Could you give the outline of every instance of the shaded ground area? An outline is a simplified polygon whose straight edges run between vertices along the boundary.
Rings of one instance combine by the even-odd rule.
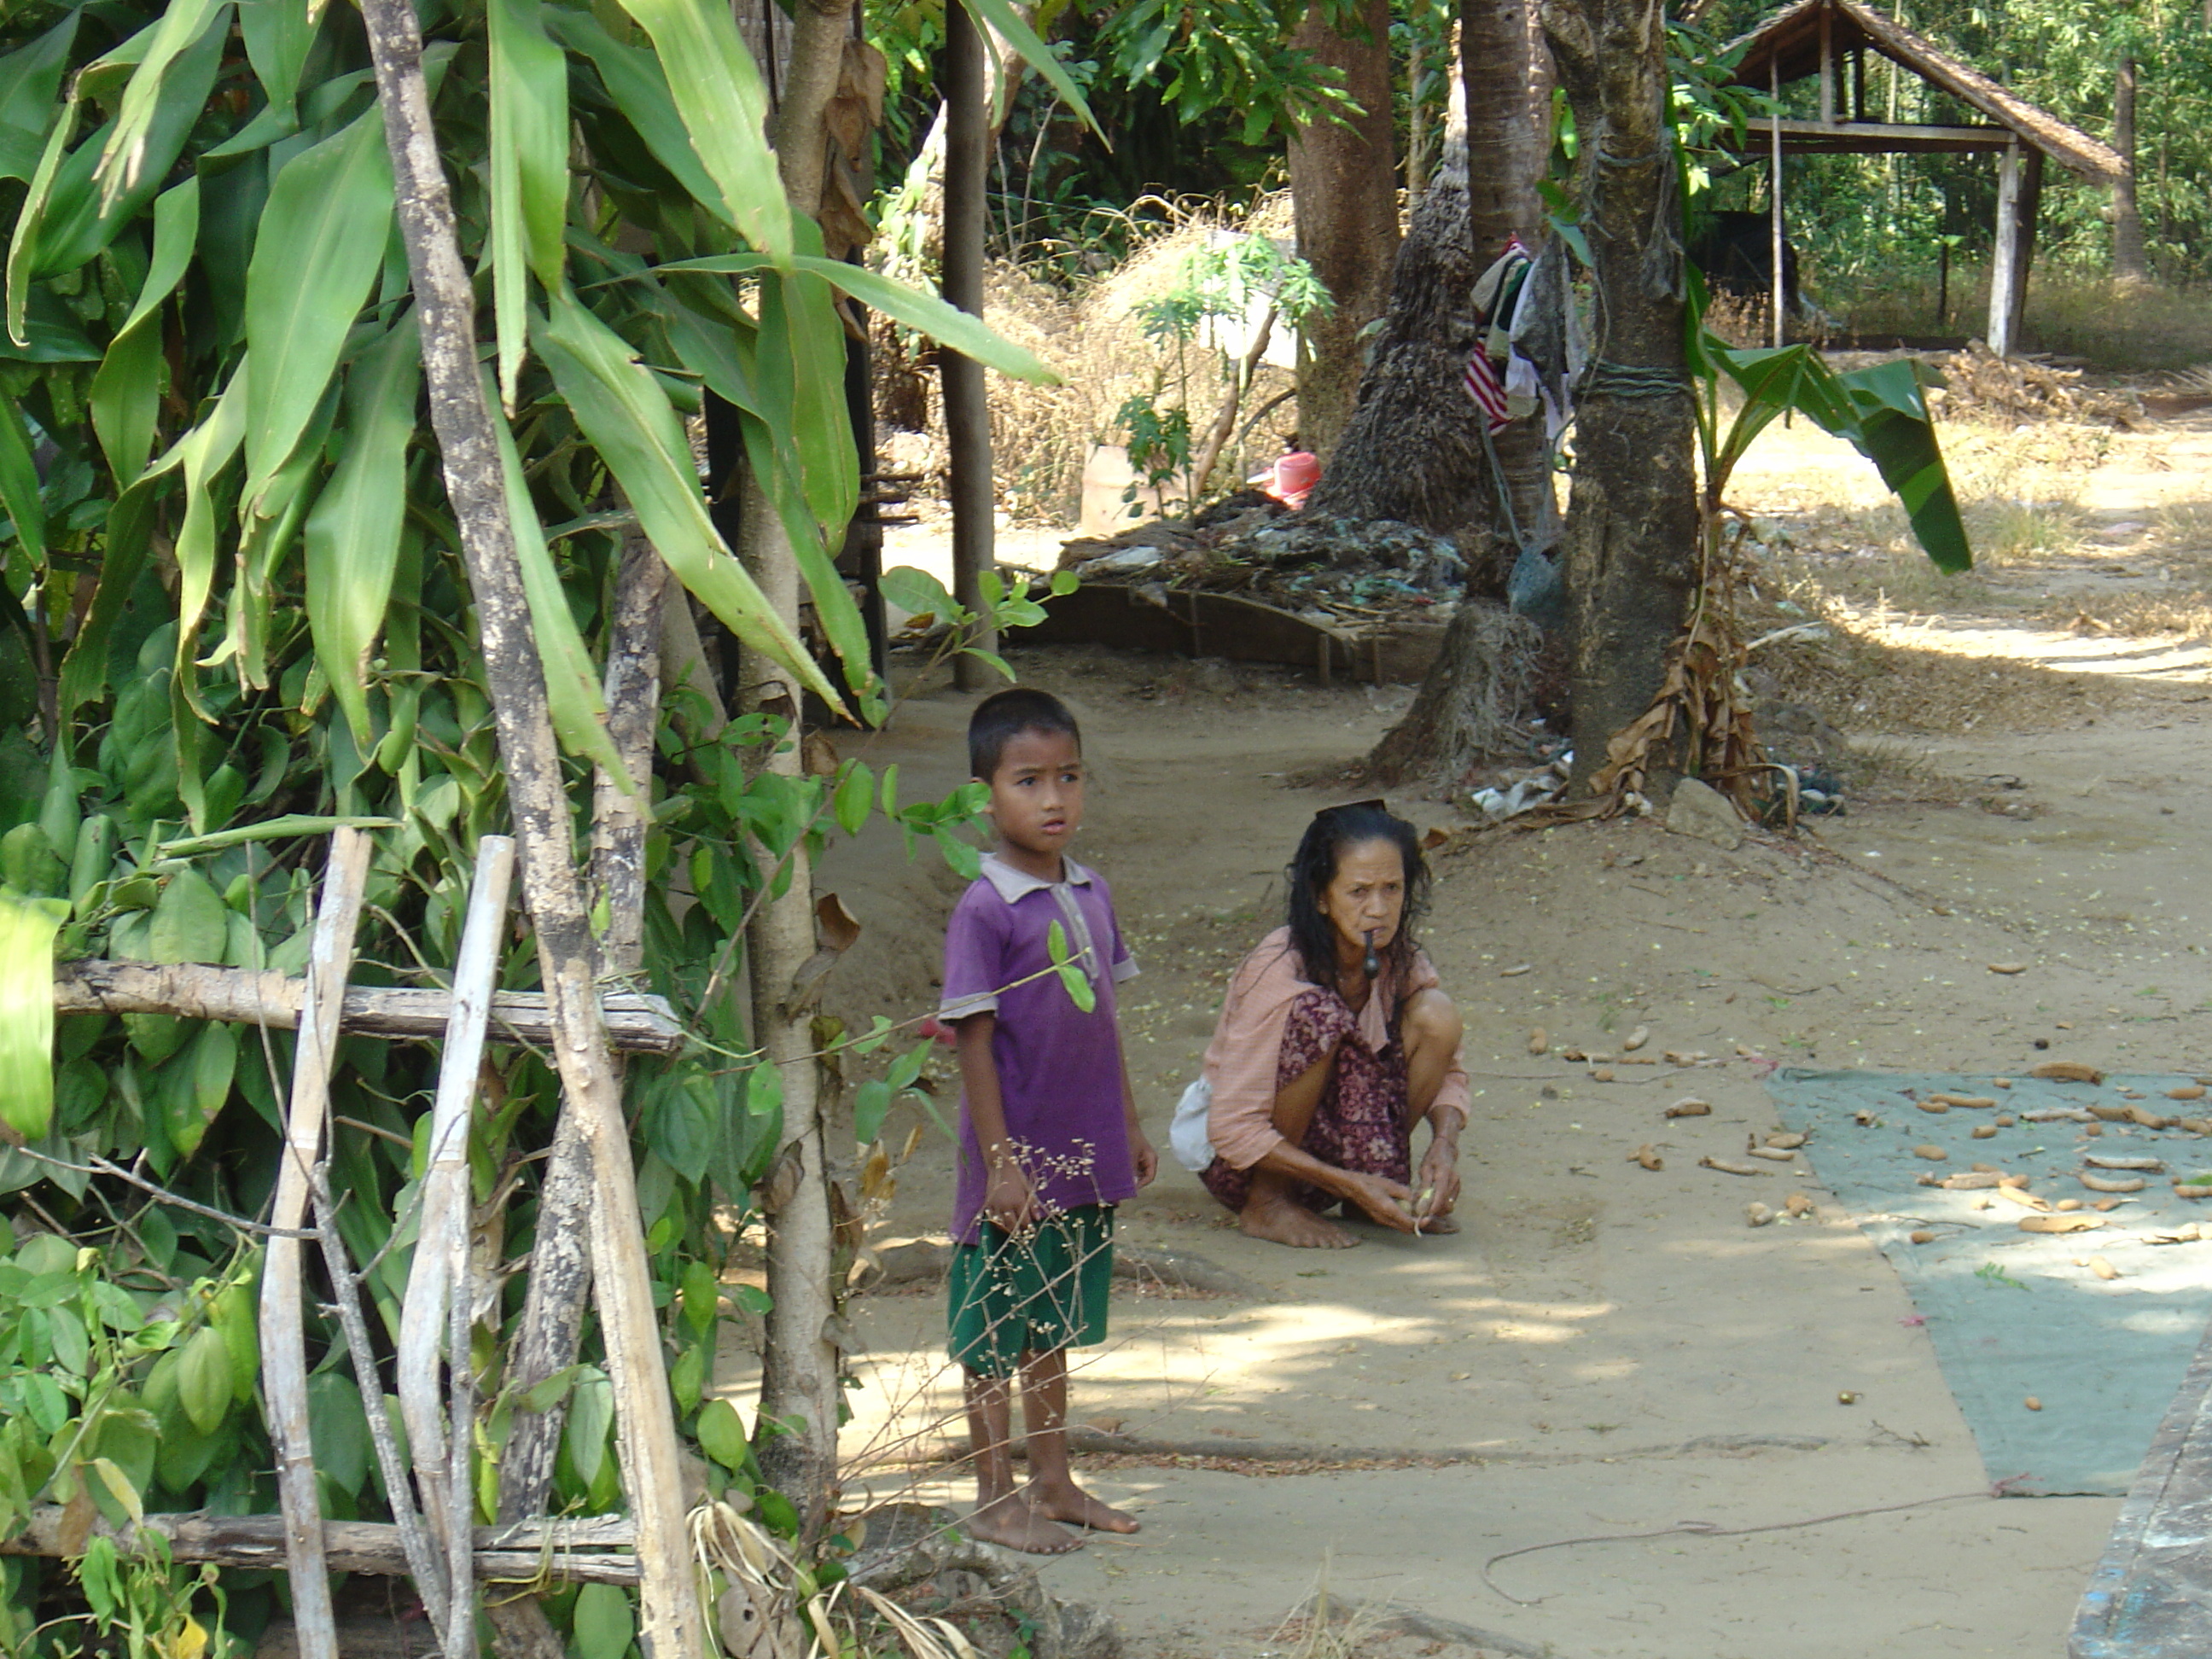
[[[1257,1655],[1322,1572],[1338,1594],[1398,1601],[1560,1656],[1858,1656],[1897,1649],[2053,1658],[2117,1505],[2106,1498],[1989,1499],[1976,1451],[1896,1276],[1802,1165],[1744,1178],[1700,1167],[1778,1125],[1762,1079],[1777,1064],[2009,1073],[2059,1054],[2127,1072],[2212,1071],[2212,984],[2204,960],[2203,669],[2182,659],[2137,674],[2092,660],[2046,667],[2034,625],[2061,581],[2125,557],[2093,544],[1998,560],[1954,610],[1894,605],[1834,574],[1850,562],[1802,523],[1768,579],[1769,599],[1852,607],[1826,640],[1795,643],[1776,696],[1850,731],[1861,777],[1848,817],[1728,852],[1641,823],[1483,836],[1443,860],[1429,946],[1466,1014],[1477,1096],[1466,1139],[1465,1232],[1315,1257],[1244,1241],[1179,1169],[1123,1211],[1130,1243],[1200,1254],[1258,1287],[1249,1297],[1122,1291],[1111,1344],[1083,1358],[1076,1416],[1155,1449],[1088,1460],[1105,1493],[1141,1510],[1147,1530],[1042,1566],[1055,1592],[1108,1605],[1149,1653]],[[1017,652],[1019,672],[1077,704],[1097,780],[1079,855],[1109,875],[1145,969],[1123,1003],[1139,1103],[1157,1139],[1211,1030],[1221,983],[1280,906],[1278,872],[1309,815],[1337,792],[1289,787],[1360,753],[1406,697],[1226,668],[1060,650]],[[953,1429],[936,1286],[921,1283],[860,1298],[855,1317],[869,1351],[845,1444],[874,1492],[960,1493],[930,1457]],[[849,1012],[926,1007],[953,878],[883,839],[833,853],[822,874],[868,928],[837,976]],[[1749,502],[1850,525],[1854,475],[1797,432],[1738,493]],[[875,750],[919,791],[957,781],[967,699],[924,688]],[[949,1156],[933,1135],[871,1233],[882,1244],[936,1234],[947,1206]],[[1757,1527],[1957,1495],[1958,1501],[1795,1530],[1577,1545],[1482,1568],[1488,1557],[1535,1543],[1701,1523]],[[2170,563],[2212,562],[2174,509],[2142,533]],[[1804,1218],[1749,1230],[1744,1204],[1809,1197]],[[1977,656],[1897,630],[1972,627]],[[1876,703],[1913,672],[1929,688],[1918,707]],[[1708,1116],[1662,1117],[1685,1095],[1711,1102]],[[1611,1054],[1612,1082],[1562,1054]],[[1415,817],[1455,823],[1449,806],[1407,803]],[[1630,1161],[1649,1142],[1664,1169]]]

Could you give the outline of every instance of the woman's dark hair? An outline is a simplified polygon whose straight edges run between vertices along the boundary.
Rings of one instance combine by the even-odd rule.
[[[1009,740],[1027,731],[1066,734],[1080,750],[1080,734],[1074,717],[1059,699],[1046,692],[1030,688],[1017,687],[1002,690],[984,700],[972,713],[967,733],[972,776],[988,784],[994,777]]]
[[[1406,878],[1404,907],[1399,930],[1382,952],[1401,988],[1413,965],[1414,927],[1426,909],[1431,878],[1414,826],[1390,813],[1379,801],[1325,808],[1309,824],[1287,872],[1287,921],[1291,945],[1302,959],[1309,981],[1322,985],[1336,984],[1336,929],[1320,908],[1322,897],[1335,877],[1345,849],[1363,843],[1382,841],[1397,848]]]

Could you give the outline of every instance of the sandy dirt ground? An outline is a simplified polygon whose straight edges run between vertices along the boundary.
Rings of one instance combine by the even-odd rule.
[[[2004,660],[2087,689],[2023,710],[1993,704],[1951,735],[1853,732],[1885,760],[1885,787],[1794,840],[1755,836],[1731,852],[1642,823],[1481,835],[1442,858],[1426,944],[1465,1015],[1474,1090],[1459,1236],[1407,1240],[1364,1227],[1358,1249],[1305,1254],[1243,1239],[1179,1167],[1121,1211],[1127,1243],[1196,1253],[1248,1282],[1249,1294],[1194,1296],[1121,1281],[1111,1342],[1079,1358],[1076,1419],[1174,1450],[1085,1458],[1096,1486],[1141,1514],[1145,1530],[1041,1565],[1053,1592],[1113,1611],[1139,1654],[1257,1656],[1288,1647],[1278,1627],[1317,1583],[1492,1634],[1491,1650],[1586,1659],[1835,1659],[1899,1651],[2055,1659],[2117,1500],[1996,1498],[1896,1277],[1803,1166],[1747,1180],[1698,1167],[1775,1123],[1761,1079],[1776,1063],[2004,1072],[2061,1055],[2136,1071],[2212,1066],[2212,988],[2203,945],[2212,829],[2203,809],[2206,653],[2179,637],[2108,638],[2054,629],[2033,608],[2066,586],[2157,580],[2188,557],[2199,434],[2108,457],[2125,484],[2083,473],[2079,545],[1977,576],[1974,604],[1872,616],[1866,635],[1889,651]],[[1122,1004],[1139,1104],[1157,1141],[1197,1063],[1230,969],[1279,915],[1281,867],[1309,816],[1343,790],[1291,785],[1358,756],[1403,708],[1405,689],[1322,690],[1295,676],[1068,649],[1016,651],[1023,678],[1062,693],[1082,716],[1094,785],[1079,855],[1109,875],[1143,969]],[[859,1493],[965,1501],[945,1466],[914,1461],[958,1433],[935,1283],[860,1297],[854,1318],[867,1349],[844,1443]],[[831,854],[821,873],[868,929],[838,974],[847,1012],[926,1008],[954,877],[874,832]],[[1859,466],[1798,433],[1761,448],[1737,494],[1784,524],[1854,509]],[[871,757],[898,763],[909,794],[960,781],[966,698],[938,680],[918,688]],[[939,1235],[949,1198],[949,1148],[931,1136],[872,1231],[879,1245]],[[1799,1191],[1817,1206],[1803,1220],[1749,1230],[1743,1206]],[[1603,1083],[1560,1049],[1613,1052],[1640,1025],[1650,1042]],[[1483,1569],[1490,1557],[1535,1544],[1658,1531],[1662,1536],[1555,1547]],[[1711,1102],[1711,1116],[1667,1121],[1662,1109],[1687,1094]],[[1449,805],[1406,800],[1417,820],[1458,823]],[[1630,1160],[1648,1142],[1665,1158],[1656,1173]],[[1803,1526],[1840,1511],[1923,1506]]]

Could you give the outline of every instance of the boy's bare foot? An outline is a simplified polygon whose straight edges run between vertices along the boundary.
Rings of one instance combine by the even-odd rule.
[[[1239,1228],[1249,1236],[1297,1248],[1340,1249],[1357,1247],[1359,1241],[1302,1206],[1286,1200],[1255,1200],[1249,1201],[1239,1215]]]
[[[1132,1534],[1140,1530],[1140,1523],[1133,1516],[1105,1504],[1070,1480],[1054,1485],[1032,1481],[1023,1492],[1035,1512],[1055,1522],[1116,1534]]]
[[[1050,1556],[1065,1554],[1082,1547],[1085,1540],[1079,1534],[1072,1533],[1028,1502],[1025,1493],[1015,1492],[974,1510],[968,1519],[968,1531],[976,1539],[1020,1552]]]

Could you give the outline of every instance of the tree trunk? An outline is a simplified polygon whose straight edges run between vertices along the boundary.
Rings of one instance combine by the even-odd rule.
[[[831,1333],[836,1307],[832,1279],[834,1237],[815,1049],[806,1007],[793,1006],[794,978],[816,950],[811,868],[803,838],[780,867],[786,884],[759,900],[745,938],[754,1045],[778,1072],[783,1101],[779,1152],[762,1198],[768,1224],[767,1288],[773,1303],[767,1318],[756,1449],[765,1478],[793,1502],[810,1537],[828,1513],[835,1492],[840,1359]],[[796,629],[803,596],[796,561],[780,520],[750,475],[744,484],[744,558],[769,604]],[[811,214],[820,207],[829,138],[819,104],[810,117],[788,103],[778,116],[775,131],[779,176],[795,210]],[[804,771],[803,694],[787,670],[749,651],[744,658],[746,707],[788,722],[787,735],[761,762],[765,769],[794,778]],[[842,0],[842,19],[833,29],[817,15],[809,28],[805,13],[827,14],[833,7],[809,0],[794,37],[787,84],[793,89],[835,74],[852,5]],[[756,843],[755,856],[773,884],[779,872],[773,853]],[[800,61],[811,52],[830,67]]]
[[[942,77],[947,118],[941,292],[945,301],[979,318],[982,314],[988,158],[991,143],[983,33],[963,4],[954,3],[947,12]],[[952,524],[953,596],[963,608],[986,619],[981,576],[994,564],[995,501],[988,396],[982,365],[945,347],[939,353]],[[955,684],[964,691],[982,690],[994,677],[987,664],[964,654],[954,658]],[[970,625],[965,643],[989,652],[997,649],[996,632],[987,619]]]
[[[589,1152],[594,1187],[588,1214],[594,1278],[617,1408],[621,1471],[636,1524],[641,1589],[638,1634],[647,1659],[690,1659],[703,1650],[704,1636],[692,1571],[673,1410],[659,1337],[620,1088],[595,989],[595,951],[576,868],[570,817],[507,506],[504,469],[477,361],[473,293],[459,251],[448,185],[439,160],[416,16],[405,0],[363,0],[362,8],[394,174],[396,206],[418,313],[431,416],[474,602],[530,915],[555,1033],[554,1058],[563,1091],[563,1113],[574,1115]]]
[[[1393,83],[1389,59],[1390,0],[1365,0],[1358,20],[1341,32],[1331,23],[1332,8],[1315,0],[1291,42],[1343,74],[1346,92],[1364,112],[1341,124],[1322,118],[1298,126],[1290,134],[1288,160],[1298,250],[1336,301],[1333,310],[1307,319],[1297,378],[1298,429],[1302,445],[1327,461],[1350,422],[1362,376],[1362,330],[1384,312],[1398,244]]]
[[[1558,538],[1547,441],[1540,421],[1515,422],[1493,437],[1486,453],[1482,411],[1465,391],[1461,376],[1477,342],[1468,323],[1466,297],[1475,279],[1516,234],[1534,246],[1542,212],[1534,188],[1542,169],[1547,128],[1537,124],[1530,84],[1549,79],[1524,0],[1470,0],[1462,7],[1442,164],[1427,187],[1398,259],[1390,310],[1350,429],[1306,509],[1315,517],[1401,520],[1460,537],[1470,556],[1465,599],[1411,708],[1370,757],[1382,781],[1457,777],[1503,739],[1518,696],[1501,677],[1525,670],[1535,647],[1529,629],[1514,623],[1499,605],[1520,539],[1541,550]],[[1509,518],[1500,495],[1501,473],[1513,507]]]
[[[1606,320],[1598,352],[1580,386],[1576,463],[1568,517],[1565,563],[1577,785],[1605,761],[1607,740],[1644,713],[1661,688],[1663,655],[1683,622],[1697,573],[1698,521],[1693,464],[1693,414],[1685,365],[1679,185],[1665,111],[1668,93],[1662,0],[1544,0],[1543,21],[1581,136],[1579,191],[1594,262],[1596,313]],[[1649,776],[1663,796],[1671,786],[1670,757],[1652,755]]]
[[[2136,61],[2131,57],[2121,58],[2115,76],[2112,145],[2123,160],[2124,172],[2113,185],[2112,205],[2112,269],[2116,282],[2127,286],[2146,285],[2151,279],[2138,197],[2136,165],[2138,76]]]

